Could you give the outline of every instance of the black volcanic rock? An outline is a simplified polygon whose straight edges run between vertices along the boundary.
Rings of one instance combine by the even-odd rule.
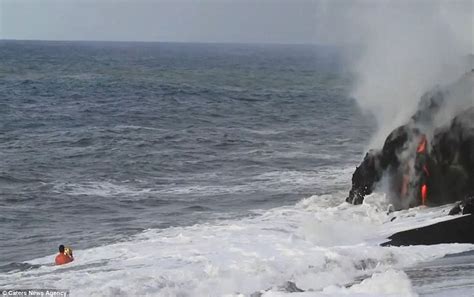
[[[450,220],[423,227],[413,229],[396,233],[389,237],[389,241],[382,244],[382,246],[397,246],[420,245],[427,245],[447,243],[474,243],[474,232],[472,232],[472,228],[474,225],[474,215],[470,215],[454,218]]]
[[[474,193],[474,106],[473,90],[474,86],[474,72],[469,72],[460,79],[445,89],[438,88],[425,94],[420,100],[417,111],[410,119],[408,123],[393,130],[387,137],[382,148],[368,152],[361,163],[356,169],[352,177],[352,186],[346,201],[353,204],[361,204],[365,196],[372,193],[384,178],[387,182],[389,198],[395,209],[407,208],[422,204],[431,205],[440,205],[465,199],[470,193]],[[435,126],[435,119],[439,114],[443,115],[444,109],[455,95],[467,108],[456,114],[447,125]]]

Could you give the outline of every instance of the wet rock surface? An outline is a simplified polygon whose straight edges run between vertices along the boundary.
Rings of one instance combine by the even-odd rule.
[[[393,130],[387,137],[382,148],[369,151],[353,174],[352,179],[352,186],[346,201],[352,204],[361,204],[365,196],[372,193],[384,180],[388,186],[387,193],[389,198],[395,209],[404,209],[420,205],[435,206],[467,199],[474,191],[474,99],[473,95],[474,79],[474,72],[469,72],[456,82],[445,88],[438,88],[422,96],[417,110],[408,123]],[[452,119],[448,123],[440,124],[439,118],[447,113],[446,110],[454,110],[450,107],[454,99],[464,102],[463,108],[456,110]],[[472,202],[465,201],[467,212],[472,213]]]

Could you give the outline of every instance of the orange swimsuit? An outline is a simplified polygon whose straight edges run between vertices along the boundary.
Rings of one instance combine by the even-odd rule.
[[[61,253],[57,255],[55,259],[55,264],[57,265],[61,265],[66,264],[73,261],[73,258],[69,257],[69,256],[62,253]]]

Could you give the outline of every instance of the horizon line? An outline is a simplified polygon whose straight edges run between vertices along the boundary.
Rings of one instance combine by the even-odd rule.
[[[98,40],[90,39],[92,40],[82,39],[27,39],[5,38],[0,38],[0,42],[4,41],[33,42],[80,42],[103,43],[169,43],[192,44],[199,44],[232,45],[269,45],[292,46],[336,46],[334,45],[311,42],[292,43],[276,42],[242,42],[220,41],[172,41],[174,40],[166,41],[142,40]]]

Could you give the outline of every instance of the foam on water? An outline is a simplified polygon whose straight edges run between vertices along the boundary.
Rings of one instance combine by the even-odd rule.
[[[349,288],[337,286],[329,286],[320,292],[308,292],[294,293],[280,292],[270,291],[266,292],[261,296],[266,297],[290,296],[297,297],[308,297],[347,296],[351,296],[355,297],[359,296],[370,297],[386,296],[397,297],[412,297],[417,295],[412,288],[411,282],[406,274],[402,271],[398,271],[391,269],[380,273],[375,273],[370,277],[363,280],[360,284],[356,284]]]
[[[255,211],[254,215],[244,218],[217,221],[185,227],[174,227],[160,230],[154,229],[147,230],[129,240],[95,248],[75,251],[76,261],[67,266],[57,267],[51,265],[54,255],[33,260],[29,263],[42,266],[34,270],[9,272],[0,281],[0,288],[11,287],[49,287],[68,288],[76,296],[248,296],[254,293],[266,296],[385,296],[416,296],[410,281],[402,270],[421,262],[435,259],[450,253],[456,253],[472,249],[471,245],[452,244],[431,246],[387,247],[377,246],[391,233],[418,225],[439,221],[449,207],[431,208],[419,208],[387,214],[385,198],[376,194],[369,196],[363,205],[354,206],[343,203],[343,192],[330,195],[314,196],[303,200],[293,206],[280,207],[265,211]],[[306,292],[292,293],[281,287],[289,280]]]
[[[254,176],[252,181],[248,181],[233,185],[208,184],[198,183],[185,186],[173,184],[167,184],[162,186],[156,185],[152,188],[139,188],[130,185],[118,184],[107,181],[91,181],[79,183],[58,183],[54,185],[54,191],[58,193],[74,196],[85,195],[92,196],[107,197],[121,195],[132,197],[140,196],[144,194],[153,194],[157,195],[168,194],[182,195],[187,194],[200,195],[221,194],[250,193],[259,190],[274,191],[292,189],[296,187],[311,186],[317,181],[321,184],[326,184],[333,187],[341,186],[347,184],[347,177],[352,173],[352,168],[347,168],[341,169],[328,166],[329,167],[322,167],[317,171],[312,171],[304,172],[288,170],[284,171],[272,171]],[[202,177],[209,179],[209,176]]]
[[[151,191],[151,189],[141,189],[131,188],[123,185],[119,185],[109,182],[87,182],[82,184],[64,183],[59,183],[54,186],[54,190],[59,193],[64,193],[70,195],[84,195],[104,197],[112,196],[116,195],[121,194],[129,196],[137,196],[142,195]]]

